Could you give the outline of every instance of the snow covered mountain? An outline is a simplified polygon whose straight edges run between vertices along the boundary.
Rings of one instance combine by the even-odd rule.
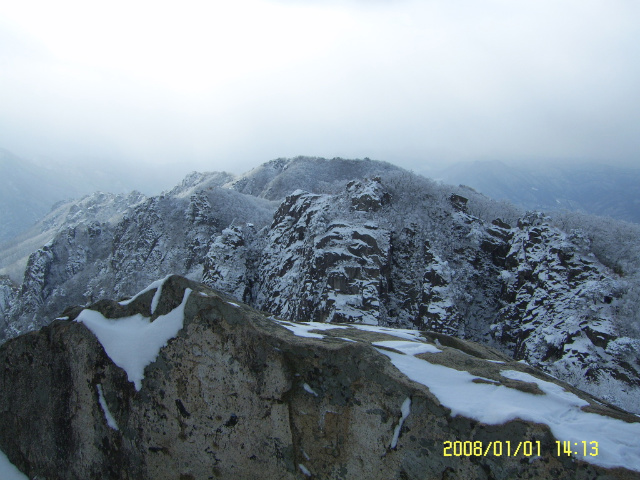
[[[175,182],[167,183],[167,177],[171,177],[173,172],[169,167],[150,169],[144,165],[139,166],[122,160],[113,159],[107,162],[101,162],[95,159],[88,162],[76,162],[47,159],[25,159],[0,147],[0,237],[0,244],[13,241],[14,236],[32,236],[26,232],[45,216],[49,216],[53,205],[80,198],[98,191],[107,191],[115,193],[122,193],[137,189],[149,194],[154,194],[171,185]]]
[[[585,216],[548,217],[539,213],[525,213],[462,187],[445,186],[379,161],[303,158],[273,160],[238,178],[224,173],[193,173],[169,193],[142,200],[112,222],[81,223],[61,229],[50,242],[30,255],[20,290],[5,286],[9,305],[2,334],[6,339],[49,323],[70,304],[84,305],[106,297],[131,295],[156,279],[175,272],[223,291],[259,309],[296,321],[347,322],[427,330],[473,340],[493,347],[518,360],[522,360],[625,409],[640,412],[640,318],[640,270],[638,250],[640,232],[633,225],[613,222],[605,226]],[[611,232],[618,232],[613,242],[606,240]]]

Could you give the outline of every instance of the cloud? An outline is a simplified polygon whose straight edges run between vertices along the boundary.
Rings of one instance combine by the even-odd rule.
[[[473,2],[469,0],[452,1],[306,2],[247,0],[235,2],[184,2],[180,7],[141,1],[101,4],[98,11],[86,3],[67,0],[61,4],[38,3],[38,18],[33,2],[17,2],[1,11],[0,35],[4,35],[0,55],[3,66],[0,121],[0,144],[13,150],[110,154],[150,161],[190,161],[213,168],[225,162],[240,171],[272,157],[300,154],[381,158],[412,167],[427,160],[558,157],[614,159],[633,156],[640,146],[640,100],[636,92],[640,79],[640,28],[637,21],[640,5],[623,0],[554,2],[547,0]]]

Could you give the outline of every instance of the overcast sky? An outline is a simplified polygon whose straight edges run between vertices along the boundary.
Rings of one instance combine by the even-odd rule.
[[[485,159],[530,160],[561,158],[640,162],[640,2],[636,0],[337,0],[131,1],[20,1],[0,3],[0,146],[22,156],[85,159],[125,159],[132,162],[184,162],[189,168],[240,173],[272,158],[305,155],[386,160],[419,171],[430,162]]]

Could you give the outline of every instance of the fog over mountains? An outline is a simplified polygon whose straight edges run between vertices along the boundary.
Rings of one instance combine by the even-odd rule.
[[[434,174],[434,176],[446,183],[461,184],[467,185],[492,198],[499,200],[507,200],[526,209],[549,211],[554,210],[578,211],[601,216],[607,216],[630,222],[640,223],[640,167],[588,162],[553,161],[508,163],[499,161],[479,161],[454,165]]]
[[[156,169],[150,169],[138,165],[134,162],[93,160],[89,163],[54,160],[49,158],[26,159],[0,147],[0,244],[24,232],[52,211],[53,206],[59,202],[71,200],[100,191],[118,194],[139,191],[149,194],[158,194],[164,189],[173,186],[177,177],[175,167],[163,166]]]

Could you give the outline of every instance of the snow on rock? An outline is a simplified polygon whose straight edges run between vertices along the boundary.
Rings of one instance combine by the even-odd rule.
[[[525,382],[534,382],[545,394],[539,395],[508,387],[454,368],[431,363],[410,353],[397,353],[379,348],[379,352],[389,357],[394,366],[410,379],[427,387],[443,405],[450,409],[452,416],[461,415],[488,424],[502,424],[511,420],[520,419],[548,425],[556,439],[573,442],[598,441],[598,455],[581,457],[584,461],[607,468],[623,467],[640,472],[640,423],[632,423],[580,410],[589,403],[557,385],[544,381],[524,372],[510,370],[502,371],[504,377]],[[473,382],[478,379],[483,382]]]
[[[390,444],[390,449],[395,449],[397,444],[398,439],[404,422],[410,412],[411,400],[408,396],[404,401],[401,407],[401,416],[399,420],[398,425],[395,427],[393,437]]]
[[[18,294],[18,289],[16,285],[12,282],[8,276],[0,275],[0,318],[3,318],[5,314],[9,312],[11,305],[17,296]]]
[[[159,316],[153,321],[139,314],[133,316],[114,319],[107,319],[99,312],[87,309],[83,310],[74,321],[81,322],[94,333],[113,362],[127,372],[129,381],[133,382],[137,391],[141,390],[145,367],[155,361],[161,348],[182,329],[184,318],[184,309],[191,290],[186,288],[182,303],[168,314]],[[158,283],[158,290],[161,283]]]
[[[243,301],[248,301],[250,297],[250,283],[249,270],[251,266],[251,249],[253,242],[257,241],[257,233],[253,225],[248,224],[243,227],[232,225],[224,229],[221,234],[213,241],[205,258],[202,279],[203,283],[226,292]]]
[[[151,305],[151,309],[150,313],[154,314],[158,304],[160,298],[162,293],[162,288],[167,279],[171,277],[171,273],[162,279],[153,282],[147,287],[136,294],[136,295],[129,299],[118,302],[120,305],[124,306],[128,305],[133,302],[142,295],[147,292],[155,289],[156,291],[152,300]]]
[[[117,423],[111,413],[105,400],[102,386],[100,383],[96,386],[98,394],[99,402],[105,417],[108,426],[116,431],[119,430]]]
[[[309,393],[317,397],[319,395],[306,383],[304,383],[303,386],[304,390]]]
[[[67,311],[70,321],[56,321],[49,327],[0,345],[0,426],[0,446],[22,470],[43,478],[56,478],[56,472],[64,471],[75,478],[103,477],[178,478],[187,471],[194,479],[211,476],[211,453],[202,447],[217,438],[218,477],[249,478],[256,475],[256,463],[263,478],[302,478],[301,463],[317,478],[401,478],[409,467],[421,478],[445,478],[452,470],[462,478],[617,478],[634,478],[640,470],[639,418],[598,402],[586,394],[481,344],[438,333],[367,325],[281,322],[248,306],[232,307],[228,296],[176,275],[164,282],[156,316],[150,327],[174,316],[173,334],[183,326],[175,341],[168,341],[155,365],[145,369],[144,391],[122,389],[127,377],[110,352],[109,343],[74,320],[89,311],[78,306]],[[104,316],[95,323],[118,329],[105,318],[123,317],[117,342],[127,342],[132,336],[127,324],[135,312],[148,312],[154,292],[150,291],[126,307],[105,299],[90,307]],[[510,455],[448,456],[442,453],[445,441],[482,442],[485,449],[490,441],[511,442]],[[554,441],[599,441],[599,456],[558,456]],[[541,453],[512,452],[520,442],[542,443]],[[158,345],[172,335],[164,333]]]
[[[238,178],[228,174],[191,174],[174,190],[150,199],[131,198],[133,204],[106,222],[82,223],[83,208],[80,204],[53,239],[31,255],[20,290],[5,308],[4,324],[0,323],[0,340],[43,326],[71,304],[85,305],[107,296],[128,297],[170,270],[203,282],[253,306],[287,320],[362,324],[430,330],[488,344],[626,409],[640,412],[639,316],[640,275],[632,264],[610,270],[591,247],[590,232],[562,231],[541,213],[512,213],[511,221],[487,219],[494,205],[463,189],[442,185],[379,162],[300,158],[273,160]],[[631,235],[627,252],[640,241]]]
[[[372,345],[379,347],[389,348],[400,351],[407,354],[414,355],[422,353],[438,353],[442,351],[431,344],[421,342],[399,341],[377,341],[372,343]]]
[[[324,338],[324,335],[312,332],[312,330],[328,330],[350,328],[346,326],[314,322],[304,322],[296,323],[273,319],[275,321],[280,325],[291,331],[297,336],[312,338]]]
[[[305,476],[309,477],[311,476],[311,472],[302,464],[298,464],[298,466],[301,471]]]
[[[425,340],[419,331],[407,329],[380,327],[371,326],[367,325],[354,324],[348,326],[360,330],[373,332],[382,333],[404,339],[408,340],[419,341],[423,341]]]
[[[260,308],[291,320],[306,319],[322,322],[357,322],[377,325],[386,321],[383,293],[388,289],[384,272],[388,269],[389,239],[389,230],[377,228],[368,220],[364,212],[359,213],[364,216],[355,223],[350,219],[344,222],[338,217],[343,212],[350,213],[350,198],[346,193],[337,198],[327,195],[319,195],[297,191],[287,197],[275,214],[263,249],[260,254],[255,275],[256,280],[252,295],[252,302]]]

